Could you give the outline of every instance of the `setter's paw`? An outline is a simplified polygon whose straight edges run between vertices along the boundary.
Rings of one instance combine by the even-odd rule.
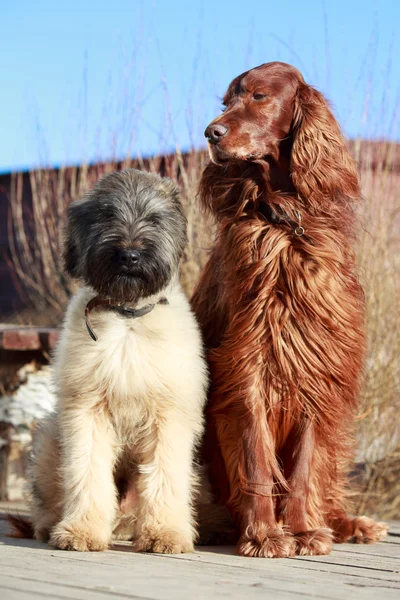
[[[176,531],[165,529],[160,529],[153,532],[149,531],[140,535],[134,543],[134,550],[137,552],[149,552],[167,554],[177,554],[191,552],[193,551],[193,542],[191,536]]]
[[[317,529],[295,534],[294,538],[295,542],[295,555],[306,556],[326,555],[331,552],[333,544],[333,534],[331,529],[327,528],[321,528]]]
[[[258,523],[248,527],[240,539],[237,548],[240,555],[249,557],[282,558],[294,556],[295,552],[295,542],[293,536],[288,532],[278,526],[272,526],[262,523]]]
[[[347,541],[357,543],[362,543],[366,544],[378,542],[384,539],[388,535],[389,526],[383,522],[377,522],[370,518],[365,516],[354,518],[353,521],[354,529],[353,536]]]
[[[52,530],[49,543],[53,547],[65,550],[72,550],[84,552],[91,551],[103,551],[109,546],[109,536],[105,535],[103,531],[97,531],[93,530],[85,523],[73,523],[61,522]]]

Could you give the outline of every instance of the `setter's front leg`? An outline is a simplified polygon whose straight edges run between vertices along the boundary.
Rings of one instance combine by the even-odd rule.
[[[230,495],[228,505],[240,530],[240,538],[238,544],[238,553],[245,556],[254,557],[288,557],[294,554],[294,538],[277,524],[273,499],[274,477],[278,468],[276,461],[273,440],[266,423],[265,411],[261,410],[258,414],[246,413],[242,415],[232,414],[216,415],[216,428],[230,484]]]
[[[314,470],[313,459],[317,451],[315,440],[314,424],[307,419],[295,426],[289,436],[284,449],[283,458],[285,474],[289,485],[289,490],[282,506],[281,514],[284,524],[294,535],[296,547],[296,554],[303,555],[325,555],[330,553],[333,543],[333,537],[331,529],[321,526],[311,529],[308,518],[310,494],[310,482],[315,479],[313,471]],[[313,521],[323,525],[325,520],[321,511],[318,515],[317,507],[313,507]]]

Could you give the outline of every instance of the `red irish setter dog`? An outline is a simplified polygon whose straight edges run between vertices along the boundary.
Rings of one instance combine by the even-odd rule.
[[[228,506],[237,529],[238,553],[248,556],[279,557],[330,553],[333,541],[374,542],[386,536],[387,526],[365,517],[351,518],[347,516],[346,470],[352,453],[352,435],[364,355],[363,290],[358,282],[352,246],[356,224],[354,205],[360,195],[357,173],[337,123],[321,93],[305,83],[300,71],[289,65],[273,61],[246,72],[232,81],[223,100],[225,111],[206,128],[211,159],[202,176],[199,191],[201,204],[213,214],[217,225],[216,241],[191,302],[204,332],[212,378],[204,452],[216,501]]]

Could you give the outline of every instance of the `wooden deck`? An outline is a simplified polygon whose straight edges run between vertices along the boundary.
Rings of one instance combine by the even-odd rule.
[[[283,559],[252,559],[235,556],[233,548],[197,548],[193,554],[171,555],[134,554],[128,544],[116,544],[114,548],[102,553],[79,553],[58,551],[33,540],[18,540],[7,537],[6,508],[4,503],[0,508],[0,600],[33,600],[37,598],[93,600],[121,599],[146,600],[196,600],[272,598],[276,599],[307,598],[330,599],[370,599],[379,600],[400,598],[400,523],[392,523],[389,539],[377,545],[337,545],[330,556]]]

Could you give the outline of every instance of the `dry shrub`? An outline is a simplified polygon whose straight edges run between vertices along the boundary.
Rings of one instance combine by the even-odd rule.
[[[352,147],[360,168],[363,196],[361,220],[363,228],[358,247],[360,269],[366,296],[368,352],[358,434],[358,460],[363,466],[360,473],[362,492],[358,507],[359,512],[377,513],[384,518],[400,517],[399,489],[400,485],[400,426],[398,416],[400,412],[400,304],[399,300],[400,284],[399,274],[400,257],[400,145],[388,142],[373,143],[363,142]]]
[[[399,377],[400,334],[398,326],[400,321],[399,282],[396,277],[400,260],[400,214],[400,158],[397,144],[353,142],[350,147],[359,164],[364,196],[361,215],[363,226],[358,249],[358,255],[367,303],[368,357],[365,382],[359,419],[357,471],[362,490],[357,509],[361,512],[378,513],[382,518],[400,517],[399,487],[400,463],[400,444],[398,416],[400,410]],[[205,152],[192,151],[184,155],[177,151],[171,156],[65,169],[31,171],[30,176],[32,202],[24,202],[21,174],[14,175],[11,197],[10,236],[13,265],[38,314],[50,324],[58,324],[71,290],[71,284],[63,275],[60,261],[61,247],[61,233],[67,204],[83,195],[100,176],[106,172],[131,166],[157,172],[170,177],[180,185],[188,219],[189,244],[182,265],[182,284],[189,295],[192,290],[212,239],[212,228],[199,213],[195,199],[197,183],[206,160]]]

